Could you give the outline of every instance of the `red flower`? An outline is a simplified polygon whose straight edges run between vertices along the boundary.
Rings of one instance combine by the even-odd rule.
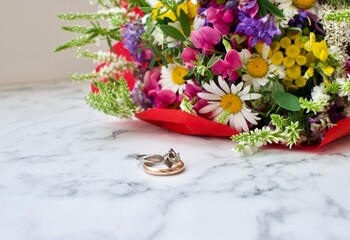
[[[128,50],[124,48],[124,44],[122,42],[118,42],[113,46],[114,52],[118,55],[123,56],[125,57],[127,61],[131,62],[132,60],[130,54]],[[134,87],[135,83],[135,79],[134,75],[132,71],[128,70],[129,71],[125,71],[120,77],[117,73],[115,77],[117,79],[119,79],[121,76],[124,77],[127,82],[129,88],[131,91]],[[91,83],[91,91],[94,93],[98,93],[99,91],[99,89],[95,87],[93,83]],[[99,72],[102,67],[106,65],[106,63],[102,63],[96,68],[96,72]],[[106,79],[101,79],[101,81],[105,82],[109,81]]]

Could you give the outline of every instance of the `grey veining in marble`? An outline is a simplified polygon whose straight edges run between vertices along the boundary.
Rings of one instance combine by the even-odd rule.
[[[350,240],[350,138],[346,137],[317,152],[310,152],[267,149],[252,156],[237,159],[231,151],[232,144],[229,139],[219,139],[178,135],[137,120],[119,120],[94,111],[84,104],[83,96],[89,91],[87,84],[79,84],[64,81],[53,83],[0,87],[0,240],[108,240],[179,239],[204,240],[208,239],[265,240]],[[145,174],[140,163],[134,158],[135,154],[150,153],[165,153],[171,147],[180,152],[186,164],[186,172],[170,177],[156,177]]]

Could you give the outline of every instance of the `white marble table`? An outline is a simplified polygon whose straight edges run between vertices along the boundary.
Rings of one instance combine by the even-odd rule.
[[[94,111],[84,104],[83,98],[88,90],[88,84],[74,84],[68,81],[53,83],[0,87],[0,239],[9,240],[141,240],[145,239],[166,240],[177,239],[204,240],[208,239],[221,240],[346,240],[350,239],[350,137],[344,138],[316,153],[296,151],[267,150],[246,158],[236,158],[231,150],[232,144],[229,139],[220,139],[186,136],[166,131],[138,120],[121,121]],[[144,173],[139,162],[133,158],[136,153],[165,153],[170,146],[180,152],[186,164],[186,171],[180,175],[169,177],[154,177]]]

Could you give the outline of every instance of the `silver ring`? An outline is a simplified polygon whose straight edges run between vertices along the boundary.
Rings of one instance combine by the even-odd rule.
[[[160,163],[164,162],[164,157],[160,155],[156,154],[157,155],[153,155],[139,154],[141,155],[136,155],[136,158],[140,160],[143,160],[144,162],[155,163]]]
[[[173,166],[171,165],[178,163],[180,161],[180,157],[179,153],[176,153],[171,147],[167,154],[164,155],[164,163],[170,168]]]
[[[179,153],[176,153],[171,147],[167,154],[161,155],[157,154],[151,155],[153,154],[144,154],[136,155],[136,158],[145,162],[146,163],[150,163],[154,164],[163,163],[166,165],[170,168],[175,164],[179,162],[181,158],[180,157]]]

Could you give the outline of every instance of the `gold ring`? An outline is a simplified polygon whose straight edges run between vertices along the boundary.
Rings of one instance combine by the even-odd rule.
[[[161,168],[152,167],[155,165],[159,166],[160,165],[155,163],[149,162],[144,162],[143,167],[144,171],[149,174],[151,175],[160,176],[168,176],[177,174],[183,172],[185,168],[184,163],[182,160],[178,160],[178,162],[174,164],[171,167]]]

